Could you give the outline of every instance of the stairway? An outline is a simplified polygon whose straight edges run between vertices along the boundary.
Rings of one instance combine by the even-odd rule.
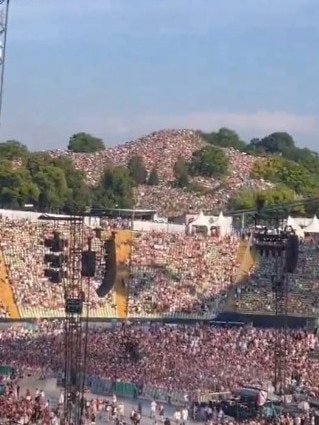
[[[10,318],[15,319],[20,318],[20,314],[15,302],[13,292],[8,279],[7,272],[7,268],[5,262],[4,257],[2,252],[0,252],[0,296],[2,303],[7,310]]]
[[[117,276],[114,288],[116,301],[118,318],[121,319],[126,319],[127,315],[128,295],[128,288],[127,288],[129,277],[130,272],[129,267],[127,263],[130,257],[131,249],[131,245],[133,234],[130,230],[120,230],[116,232],[116,252],[117,272]],[[124,281],[125,285],[122,285]]]
[[[254,248],[250,249],[250,242],[247,240],[241,240],[240,243],[237,254],[237,263],[240,264],[239,270],[237,276],[237,282],[241,281],[243,279],[248,275],[255,263],[256,259]]]

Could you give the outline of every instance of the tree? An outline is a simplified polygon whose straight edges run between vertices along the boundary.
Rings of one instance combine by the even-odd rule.
[[[189,169],[192,175],[200,175],[208,177],[217,177],[219,178],[225,176],[228,172],[229,161],[222,149],[214,146],[206,146],[201,149],[194,152],[191,160]]]
[[[281,184],[291,189],[296,193],[305,196],[311,196],[319,187],[319,183],[315,176],[308,171],[305,167],[293,161],[278,157],[274,157],[272,158],[268,158],[267,161],[257,161],[252,171],[251,176],[258,179],[262,178],[273,183]]]
[[[91,206],[92,198],[92,194],[90,189],[85,181],[85,176],[83,172],[74,168],[72,161],[68,158],[60,157],[53,160],[53,164],[63,170],[66,179],[68,190],[68,194],[66,198],[65,203],[63,207],[63,211],[67,213],[79,213],[84,212],[87,207]]]
[[[189,181],[188,170],[188,166],[184,159],[180,158],[174,165],[173,169],[175,178],[173,185],[180,188],[185,188],[189,187],[190,182]]]
[[[151,186],[157,186],[159,183],[159,178],[158,173],[156,167],[153,167],[150,172],[147,182],[148,185]]]
[[[66,178],[63,170],[53,165],[47,165],[40,168],[38,172],[34,175],[33,180],[37,186],[40,192],[38,202],[38,207],[41,211],[45,211],[56,212],[62,211],[67,199],[69,198],[70,194],[67,184]]]
[[[102,139],[93,136],[87,133],[82,132],[75,134],[69,139],[68,150],[77,153],[89,153],[101,151],[105,150],[105,146]]]
[[[128,169],[123,167],[117,167],[111,168],[112,167],[106,169],[98,185],[94,190],[93,203],[93,207],[98,208],[132,208],[134,202],[133,199],[133,185],[134,183],[130,176]]]
[[[9,140],[3,143],[0,143],[0,156],[1,160],[5,159],[12,160],[24,158],[28,155],[29,152],[27,147],[23,144],[15,140]]]
[[[39,191],[36,185],[32,181],[30,173],[24,168],[15,168],[10,164],[1,163],[0,168],[0,203],[3,207],[12,208],[20,208],[29,203],[36,204],[39,195]]]
[[[241,151],[246,148],[246,143],[240,139],[237,133],[233,130],[226,128],[220,128],[218,132],[204,133],[200,133],[204,140],[213,145],[226,148],[233,148],[237,149]]]
[[[247,151],[251,153],[259,153],[280,155],[289,159],[294,159],[291,156],[295,150],[295,144],[294,140],[291,135],[285,132],[275,132],[261,139],[253,139],[247,147]]]
[[[274,188],[269,189],[262,191],[258,190],[244,189],[240,189],[234,193],[229,202],[229,206],[231,209],[238,210],[252,209],[256,208],[256,204],[259,198],[265,200],[265,207],[288,202],[293,202],[297,200],[296,195],[294,191],[286,187],[281,185]],[[296,206],[293,212],[296,213],[303,214],[304,210],[303,206]]]
[[[133,180],[137,185],[141,184],[145,184],[147,177],[147,171],[144,164],[143,158],[140,156],[134,156],[129,159],[128,164],[128,168],[130,175]]]

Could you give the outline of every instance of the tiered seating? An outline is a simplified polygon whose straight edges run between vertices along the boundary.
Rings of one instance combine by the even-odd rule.
[[[56,223],[33,223],[26,220],[13,221],[6,219],[0,219],[1,246],[7,266],[9,277],[14,293],[16,302],[22,317],[28,318],[35,317],[60,317],[64,315],[64,296],[63,285],[51,283],[44,275],[44,269],[43,258],[48,249],[44,247],[44,237],[49,235],[55,228],[63,233],[66,238],[68,238],[68,224]],[[112,293],[108,299],[98,299],[95,292],[95,288],[100,284],[102,276],[102,270],[98,266],[96,278],[90,280],[90,317],[116,317],[116,311]],[[101,254],[101,241],[96,238],[93,241],[93,248]],[[85,229],[89,233],[89,229]]]
[[[317,245],[311,241],[305,241],[301,246],[299,255],[298,264],[296,272],[288,277],[289,281],[288,285],[288,312],[293,315],[317,316],[319,313],[319,274],[317,270],[319,255],[319,250]],[[275,275],[275,260],[271,257],[261,257],[259,255],[251,275],[246,284],[238,288],[235,296],[234,307],[237,310],[258,313],[275,313],[275,297],[272,288],[271,276]]]
[[[129,290],[129,317],[136,317],[144,316],[155,317],[167,316],[190,317],[210,317],[225,295],[230,284],[232,284],[238,268],[236,261],[238,242],[238,238],[226,238],[222,240],[212,237],[198,234],[192,235],[152,232],[136,234],[133,242],[131,264],[131,276]]]

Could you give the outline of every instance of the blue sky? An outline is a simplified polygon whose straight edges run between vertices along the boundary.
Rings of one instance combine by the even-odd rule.
[[[31,149],[60,148],[65,146],[70,135],[79,131],[86,131],[103,138],[107,146],[129,140],[153,130],[164,128],[198,128],[209,131],[225,126],[236,129],[243,138],[260,137],[273,131],[289,131],[299,143],[319,150],[319,0],[29,0],[11,0],[9,22],[1,139],[17,139],[28,145]]]

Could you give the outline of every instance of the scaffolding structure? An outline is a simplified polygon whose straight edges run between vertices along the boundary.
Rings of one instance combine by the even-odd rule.
[[[275,334],[274,349],[274,385],[276,394],[283,397],[286,393],[287,371],[288,341],[288,312],[289,290],[289,273],[293,272],[297,265],[298,251],[299,247],[296,240],[293,229],[280,226],[277,218],[274,225],[267,227],[255,226],[254,237],[254,245],[261,256],[270,257],[274,264],[273,274],[270,276],[272,292],[274,296],[274,303],[275,315],[280,319],[281,327]]]

